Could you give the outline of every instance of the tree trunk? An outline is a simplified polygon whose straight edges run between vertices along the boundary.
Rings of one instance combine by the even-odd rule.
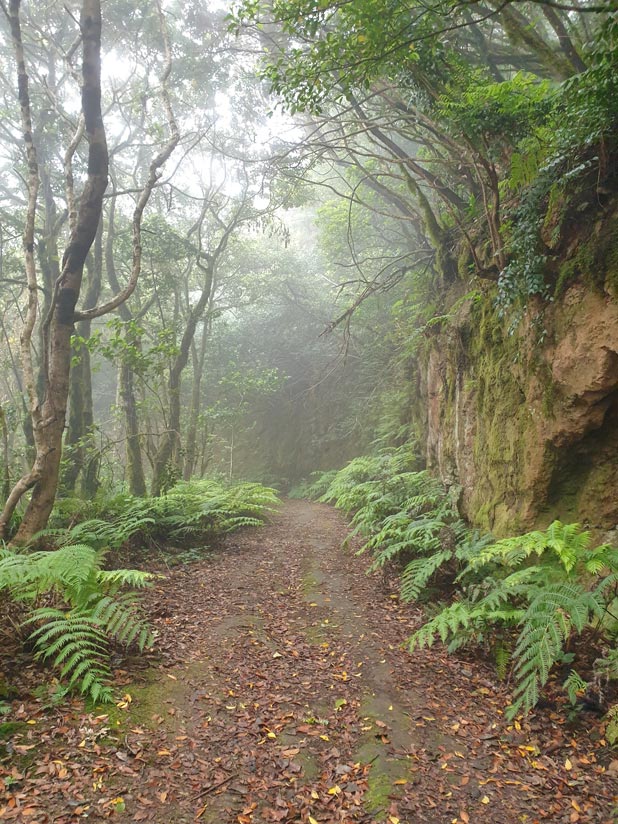
[[[193,381],[189,423],[187,431],[185,463],[183,476],[186,481],[190,480],[195,470],[197,458],[197,437],[201,405],[201,382],[203,373],[210,322],[206,322],[203,329],[199,355],[194,342],[191,347],[193,370]]]
[[[10,482],[10,466],[9,443],[9,438],[7,422],[4,407],[0,404],[0,428],[2,439],[2,455],[3,461],[2,484],[2,493],[5,498],[8,498],[11,489]]]
[[[514,45],[522,45],[528,48],[548,75],[559,82],[565,80],[574,73],[574,68],[568,59],[561,53],[556,51],[538,34],[529,20],[511,5],[506,5],[498,0],[491,0],[491,6],[495,8],[498,13],[506,34]]]
[[[67,492],[74,492],[80,473],[82,477],[81,490],[85,498],[91,498],[96,494],[99,485],[98,474],[100,459],[97,453],[93,430],[94,418],[90,350],[85,346],[81,346],[77,362],[73,364],[70,377],[69,404],[69,423],[64,442],[65,446],[70,448],[69,457],[62,474],[62,487]],[[100,221],[94,245],[94,255],[87,267],[88,278],[84,303],[86,309],[96,305],[101,291],[102,259],[102,225]],[[85,320],[75,324],[78,337],[87,341],[91,335],[91,320]]]
[[[199,300],[190,312],[188,322],[181,341],[178,353],[171,368],[168,386],[169,400],[169,415],[168,426],[163,434],[161,443],[155,457],[151,493],[156,496],[162,494],[166,481],[166,475],[170,468],[170,461],[179,453],[180,443],[181,408],[181,385],[182,373],[187,363],[198,322],[201,318],[210,300],[213,282],[213,262],[205,271],[205,281]],[[224,246],[220,244],[221,251]]]
[[[130,365],[124,362],[119,369],[119,391],[124,413],[126,445],[126,469],[129,491],[132,495],[139,497],[146,497],[146,482],[143,468],[142,453],[139,432],[139,424],[134,385],[134,374]]]
[[[587,67],[577,50],[558,11],[548,6],[542,6],[543,13],[557,36],[561,48],[573,67],[575,71],[579,73],[585,71]]]
[[[125,461],[129,490],[132,495],[142,497],[146,495],[146,484],[143,466],[142,451],[139,433],[139,423],[133,371],[130,363],[124,362],[120,364],[118,375],[119,379],[118,391],[124,416],[125,432]],[[114,261],[115,223],[115,191],[110,203],[107,239],[105,251],[105,263],[108,282],[114,293],[121,292]],[[129,324],[133,319],[133,314],[124,302],[117,309],[124,323]],[[127,343],[131,346],[139,346],[139,340],[129,326],[126,333]]]
[[[42,357],[45,382],[43,403],[39,406],[32,370],[30,347],[32,330],[36,318],[36,306],[30,318],[32,326],[27,325],[22,350],[26,360],[25,368],[33,418],[36,455],[31,471],[19,480],[9,495],[0,519],[0,536],[4,533],[17,504],[25,492],[32,488],[32,495],[15,539],[15,543],[26,543],[46,524],[54,502],[57,489],[68,396],[71,359],[71,339],[74,329],[74,312],[80,290],[85,259],[94,240],[101,215],[103,195],[107,186],[108,154],[101,112],[100,70],[101,26],[100,0],[83,0],[80,19],[83,48],[82,91],[82,109],[88,141],[88,176],[80,202],[78,216],[63,257],[61,273],[55,284],[50,310],[43,320],[43,338],[45,345]],[[10,0],[11,31],[18,64],[19,96],[26,144],[29,155],[30,176],[29,195],[35,199],[24,239],[27,265],[32,266],[28,281],[30,289],[36,286],[36,272],[33,261],[34,217],[38,187],[38,165],[32,139],[32,125],[27,74],[25,64],[19,16],[20,0]]]

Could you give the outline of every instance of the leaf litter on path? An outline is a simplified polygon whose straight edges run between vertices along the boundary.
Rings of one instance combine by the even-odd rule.
[[[347,530],[344,518],[327,506],[293,501],[267,527],[228,537],[214,557],[172,570],[146,598],[159,638],[159,653],[141,673],[142,660],[125,662],[117,674],[122,686],[117,705],[87,712],[79,699],[52,708],[28,692],[33,670],[23,666],[20,699],[12,702],[10,719],[19,726],[7,740],[0,740],[0,819],[60,824],[88,820],[254,824],[270,822],[430,824],[538,822],[611,822],[618,802],[618,776],[597,719],[574,735],[566,718],[556,712],[540,713],[510,726],[501,714],[509,695],[483,663],[449,657],[439,647],[409,655],[402,645],[421,618],[419,609],[401,604],[389,583],[365,574],[366,561],[341,546]]]

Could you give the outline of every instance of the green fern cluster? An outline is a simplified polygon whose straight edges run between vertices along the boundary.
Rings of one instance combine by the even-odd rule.
[[[328,473],[329,485],[319,500],[334,503],[336,507],[347,512],[357,512],[367,504],[370,498],[375,501],[381,491],[384,495],[383,504],[389,514],[396,511],[406,494],[405,485],[405,475],[415,473],[417,458],[407,445],[396,449],[386,449],[375,455],[357,457],[336,473]]]
[[[491,538],[482,538],[461,520],[452,497],[448,495],[442,484],[426,471],[414,471],[415,457],[408,448],[386,451],[377,456],[364,456],[354,460],[335,475],[322,499],[348,512],[353,512],[351,535],[359,534],[367,539],[359,553],[370,551],[373,557],[369,571],[375,571],[394,561],[401,567],[401,598],[407,601],[418,599],[439,571],[449,569],[454,576],[464,561],[477,549],[486,545]]]
[[[302,499],[317,500],[324,495],[337,474],[337,470],[331,470],[324,472],[312,472],[308,479],[304,479],[295,485],[288,491],[287,496],[293,499]]]
[[[244,526],[260,525],[279,503],[275,490],[256,483],[243,483],[229,485],[210,479],[178,482],[161,497],[143,498],[122,494],[101,501],[96,517],[74,524],[69,528],[51,528],[36,535],[37,539],[50,538],[56,546],[68,543],[84,543],[98,549],[118,549],[133,539],[145,542],[155,536],[162,541],[226,533]],[[51,523],[58,523],[66,508],[62,499]]]
[[[606,545],[590,548],[591,536],[577,524],[552,523],[549,528],[498,541],[471,529],[459,516],[455,501],[429,472],[415,470],[415,461],[409,450],[387,450],[376,456],[361,456],[330,477],[327,489],[321,499],[353,514],[351,535],[362,535],[366,540],[360,551],[373,554],[369,571],[375,571],[394,561],[400,569],[401,599],[411,601],[423,597],[438,574],[448,573],[448,580],[457,587],[455,600],[437,612],[409,640],[410,649],[432,645],[439,639],[452,651],[469,644],[483,644],[494,652],[498,677],[514,676],[513,704],[508,711],[511,717],[534,707],[555,663],[568,661],[567,651],[572,637],[594,624],[607,636],[618,636],[615,602],[618,589],[618,549]],[[597,677],[618,678],[618,651],[596,661]],[[572,697],[585,683],[575,671],[564,686]]]
[[[23,602],[29,607],[25,625],[34,628],[30,635],[39,658],[51,661],[71,687],[77,687],[96,701],[108,701],[113,698],[110,686],[109,646],[111,641],[127,646],[135,645],[141,650],[152,643],[152,634],[140,614],[134,593],[121,591],[126,587],[134,589],[147,586],[153,576],[138,570],[117,569],[109,571],[102,568],[104,553],[84,544],[63,546],[55,551],[30,552],[6,548],[0,549],[0,590],[8,590],[13,599]],[[51,601],[53,606],[39,604],[44,600]]]
[[[227,533],[243,527],[260,525],[279,504],[276,491],[257,483],[242,483],[231,486],[226,486],[216,481],[206,479],[187,482],[179,482],[163,496],[152,500],[156,511],[155,519],[158,528],[174,539],[195,535]]]
[[[111,642],[142,649],[152,643],[152,634],[141,616],[134,591],[147,585],[153,576],[135,569],[103,569],[106,552],[120,549],[132,540],[146,541],[155,535],[163,540],[224,533],[245,526],[259,525],[279,503],[275,491],[257,484],[246,483],[229,486],[210,480],[179,482],[161,498],[138,498],[128,495],[120,495],[88,507],[90,518],[67,527],[53,526],[35,536],[35,541],[51,543],[56,548],[48,552],[0,548],[0,590],[7,590],[13,598],[27,604],[29,609],[25,625],[31,629],[30,637],[40,658],[52,663],[71,687],[77,688],[97,701],[111,700],[109,655]],[[60,500],[55,516],[56,525],[68,514],[73,522],[80,511]]]
[[[513,702],[507,713],[511,718],[534,707],[554,665],[562,659],[572,635],[582,633],[592,622],[603,623],[618,580],[618,550],[605,544],[590,550],[590,535],[577,524],[564,524],[556,520],[547,530],[531,532],[519,537],[502,540],[480,548],[468,560],[458,579],[461,586],[461,596],[419,629],[410,640],[410,648],[429,646],[439,639],[453,650],[466,644],[486,642],[506,628],[518,627],[519,634],[512,649],[513,672],[515,684]],[[574,675],[565,688],[572,691],[575,680]]]

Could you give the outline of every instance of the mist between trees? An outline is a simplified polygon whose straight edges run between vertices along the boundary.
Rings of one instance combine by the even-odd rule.
[[[180,479],[210,475],[263,480],[286,489],[317,470],[337,467],[372,444],[395,445],[424,436],[419,420],[419,360],[428,339],[458,301],[488,300],[516,325],[532,301],[550,301],[562,276],[556,265],[573,241],[572,216],[583,212],[590,225],[612,200],[616,111],[614,10],[594,3],[386,3],[376,0],[345,3],[208,4],[143,1],[101,3],[34,5],[13,0],[3,7],[2,49],[1,323],[4,508],[0,531],[22,544],[46,524],[57,495],[90,498],[124,488],[136,496],[159,495]]]

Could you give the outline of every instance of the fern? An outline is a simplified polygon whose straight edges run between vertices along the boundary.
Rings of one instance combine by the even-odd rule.
[[[159,498],[138,498],[124,494],[108,500],[99,507],[98,517],[75,524],[69,529],[54,528],[38,533],[34,540],[51,539],[56,546],[71,544],[84,544],[99,550],[119,549],[132,540],[147,541],[155,536],[164,540],[174,540],[228,532],[243,527],[260,525],[279,504],[275,490],[256,483],[244,483],[228,486],[212,479],[205,479],[178,483]],[[60,513],[63,505],[61,500],[58,505]]]
[[[567,573],[571,572],[589,545],[591,535],[587,532],[582,532],[579,524],[563,524],[559,521],[554,521],[545,532],[535,531],[517,537],[500,540],[485,548],[471,564],[477,568],[490,563],[500,563],[507,567],[515,567],[534,555],[541,557],[544,553],[551,551]]]
[[[407,601],[416,600],[431,578],[439,568],[452,559],[454,553],[450,550],[443,550],[433,554],[428,557],[424,557],[413,560],[406,566],[401,576],[401,592],[402,600]]]
[[[155,499],[156,505],[157,524],[173,538],[201,535],[205,533],[219,534],[229,532],[243,527],[261,525],[270,512],[275,510],[279,503],[275,490],[255,483],[243,483],[228,488],[213,480],[199,480],[201,481],[180,482],[159,499]]]
[[[47,608],[35,610],[28,620],[28,623],[44,622],[30,636],[35,642],[38,657],[44,660],[53,659],[53,665],[60,670],[60,678],[67,678],[69,687],[79,687],[83,693],[89,694],[94,701],[111,701],[113,696],[108,683],[111,677],[111,672],[107,658],[107,638],[103,629],[90,614],[82,612],[70,613]]]
[[[494,649],[494,654],[497,678],[501,681],[504,681],[506,677],[510,660],[511,662],[512,651],[509,645],[502,639],[498,639]]]
[[[512,655],[515,684],[512,706],[507,709],[511,719],[519,712],[527,712],[534,707],[554,665],[563,658],[565,648],[574,633],[581,634],[593,621],[602,621],[618,583],[618,550],[606,545],[589,550],[590,536],[577,524],[564,524],[556,520],[548,529],[483,545],[482,541],[468,545],[465,551],[466,564],[456,580],[462,588],[462,597],[425,624],[410,639],[410,648],[432,645],[439,637],[452,650],[469,643],[479,643],[495,636],[500,627],[520,627]],[[424,565],[413,561],[410,569],[411,591],[415,593],[415,573],[431,570],[431,558]],[[590,577],[605,572],[609,574],[591,587]]]
[[[438,637],[444,644],[450,636],[455,636],[463,629],[467,630],[473,618],[473,611],[468,603],[457,601],[442,610],[432,619],[411,636],[409,640],[409,648],[412,652],[415,648],[431,647]]]
[[[571,704],[575,704],[579,696],[586,691],[589,686],[589,682],[585,681],[575,670],[571,670],[567,678],[563,684],[563,687],[566,691]]]
[[[64,546],[54,551],[25,552],[5,548],[0,551],[0,589],[8,589],[13,598],[33,605],[23,624],[36,627],[30,634],[38,658],[50,661],[60,672],[60,677],[68,680],[69,687],[77,687],[97,701],[111,700],[109,656],[109,641],[114,640],[125,646],[136,645],[141,649],[152,643],[152,633],[139,615],[134,594],[119,592],[124,587],[140,588],[148,585],[153,575],[137,570],[102,570],[104,552],[81,544]],[[41,595],[52,595],[63,607],[36,607]]]
[[[517,680],[513,704],[507,709],[507,716],[512,719],[519,711],[528,712],[537,703],[540,689],[547,681],[552,667],[560,658],[573,629],[580,633],[593,617],[603,615],[604,605],[598,601],[593,593],[586,590],[580,585],[570,583],[545,586],[531,602],[522,620],[522,628],[514,653],[517,662],[515,672]]]

